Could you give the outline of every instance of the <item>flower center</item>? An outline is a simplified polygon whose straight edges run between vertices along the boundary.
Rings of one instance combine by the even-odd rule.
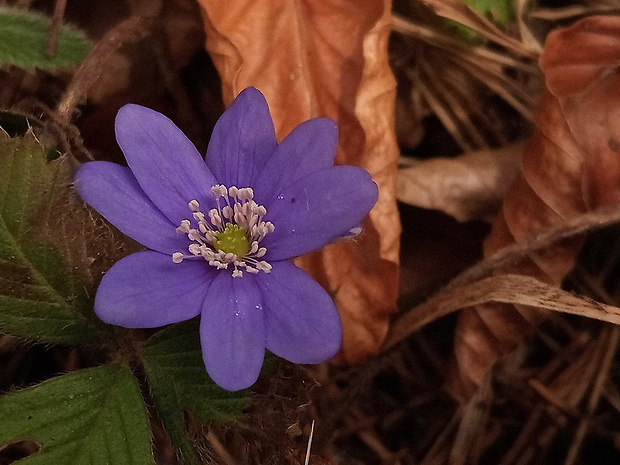
[[[233,253],[240,257],[246,256],[250,249],[247,237],[247,231],[239,227],[238,225],[229,223],[226,226],[224,230],[215,234],[215,238],[213,244],[216,250],[226,253]]]
[[[232,277],[243,277],[243,270],[254,274],[262,271],[269,274],[272,266],[267,262],[259,259],[265,255],[267,250],[259,244],[266,235],[276,229],[272,223],[263,219],[267,212],[265,207],[256,203],[253,199],[253,190],[249,188],[228,187],[221,185],[216,185],[211,188],[217,207],[210,210],[206,216],[201,210],[198,201],[192,200],[187,205],[192,212],[193,221],[184,218],[175,231],[187,235],[192,242],[188,248],[189,254],[175,252],[172,256],[173,263],[181,263],[184,259],[195,258],[202,258],[218,269],[226,269],[233,266]]]

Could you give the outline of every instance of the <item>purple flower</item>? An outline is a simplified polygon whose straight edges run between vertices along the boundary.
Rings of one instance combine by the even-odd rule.
[[[310,364],[323,362],[338,353],[342,338],[341,322],[333,301],[321,286],[288,260],[316,249],[356,229],[377,200],[377,187],[365,170],[350,166],[333,166],[338,131],[334,121],[318,118],[301,123],[278,145],[268,106],[262,94],[252,87],[243,91],[217,122],[204,160],[190,141],[167,117],[147,108],[129,104],[120,109],[116,119],[116,137],[130,168],[103,161],[84,163],[75,174],[75,188],[81,197],[124,233],[151,250],[130,255],[117,263],[104,275],[95,298],[95,312],[104,322],[130,328],[153,328],[200,316],[200,336],[205,367],[213,380],[223,388],[236,391],[255,383],[263,362],[265,348],[294,363]]]

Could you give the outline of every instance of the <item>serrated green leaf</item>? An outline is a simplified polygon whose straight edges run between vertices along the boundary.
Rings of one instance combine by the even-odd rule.
[[[195,463],[197,459],[195,452],[186,432],[183,411],[191,411],[197,420],[202,423],[210,421],[228,421],[239,415],[247,400],[247,395],[244,391],[233,392],[225,391],[214,383],[207,375],[201,353],[197,318],[168,327],[151,337],[143,348],[142,355],[145,371],[153,397],[166,428],[184,463],[188,464]]]
[[[42,15],[20,10],[0,7],[0,66],[12,65],[24,68],[39,68],[48,70],[62,68],[80,63],[89,52],[90,44],[83,34],[75,29],[66,26],[62,27],[59,35],[57,53],[52,57],[46,55],[45,50],[51,23],[50,19]]]
[[[69,273],[58,250],[36,239],[36,229],[33,225],[37,216],[55,214],[42,208],[59,187],[67,184],[67,175],[64,158],[47,163],[45,149],[32,137],[0,140],[0,331],[38,341],[71,343],[90,342],[97,336],[97,330],[89,321],[86,315],[92,312],[82,284]]]
[[[46,381],[37,386],[0,397],[0,446],[26,439],[37,442],[41,449],[38,453],[18,461],[18,465],[91,465],[98,464],[149,465],[153,463],[149,426],[146,408],[136,381],[129,368],[121,366],[108,366],[82,370]]]

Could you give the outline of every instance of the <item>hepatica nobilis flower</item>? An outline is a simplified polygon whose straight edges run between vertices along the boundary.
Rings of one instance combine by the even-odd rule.
[[[262,365],[265,349],[294,363],[310,364],[323,362],[336,354],[342,342],[342,325],[332,299],[320,285],[288,260],[323,246],[357,228],[377,200],[377,187],[365,169],[349,166],[333,166],[338,131],[334,121],[318,118],[300,124],[278,144],[266,100],[258,90],[250,87],[242,92],[217,122],[204,160],[190,141],[167,117],[147,108],[131,104],[121,108],[116,119],[116,137],[130,167],[102,161],[84,163],[75,174],[75,188],[81,197],[124,233],[150,249],[121,259],[104,276],[95,296],[95,312],[104,322],[130,328],[153,328],[200,316],[200,338],[205,366],[212,379],[224,389],[237,390],[254,384]]]

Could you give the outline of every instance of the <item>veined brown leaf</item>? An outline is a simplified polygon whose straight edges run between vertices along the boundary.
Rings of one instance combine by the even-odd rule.
[[[535,131],[525,150],[522,171],[505,200],[502,211],[485,243],[485,257],[513,243],[524,241],[538,230],[560,224],[586,211],[620,201],[620,75],[620,17],[588,17],[568,28],[555,31],[549,35],[540,63],[546,79],[547,90],[541,102],[535,122]],[[456,364],[449,380],[450,389],[457,398],[468,398],[500,355],[509,351],[536,325],[547,316],[546,312],[530,306],[479,305],[462,313],[457,328],[455,346]],[[528,275],[550,284],[558,285],[573,265],[582,241],[573,239],[540,253],[533,254],[530,260],[512,268],[508,272]]]

